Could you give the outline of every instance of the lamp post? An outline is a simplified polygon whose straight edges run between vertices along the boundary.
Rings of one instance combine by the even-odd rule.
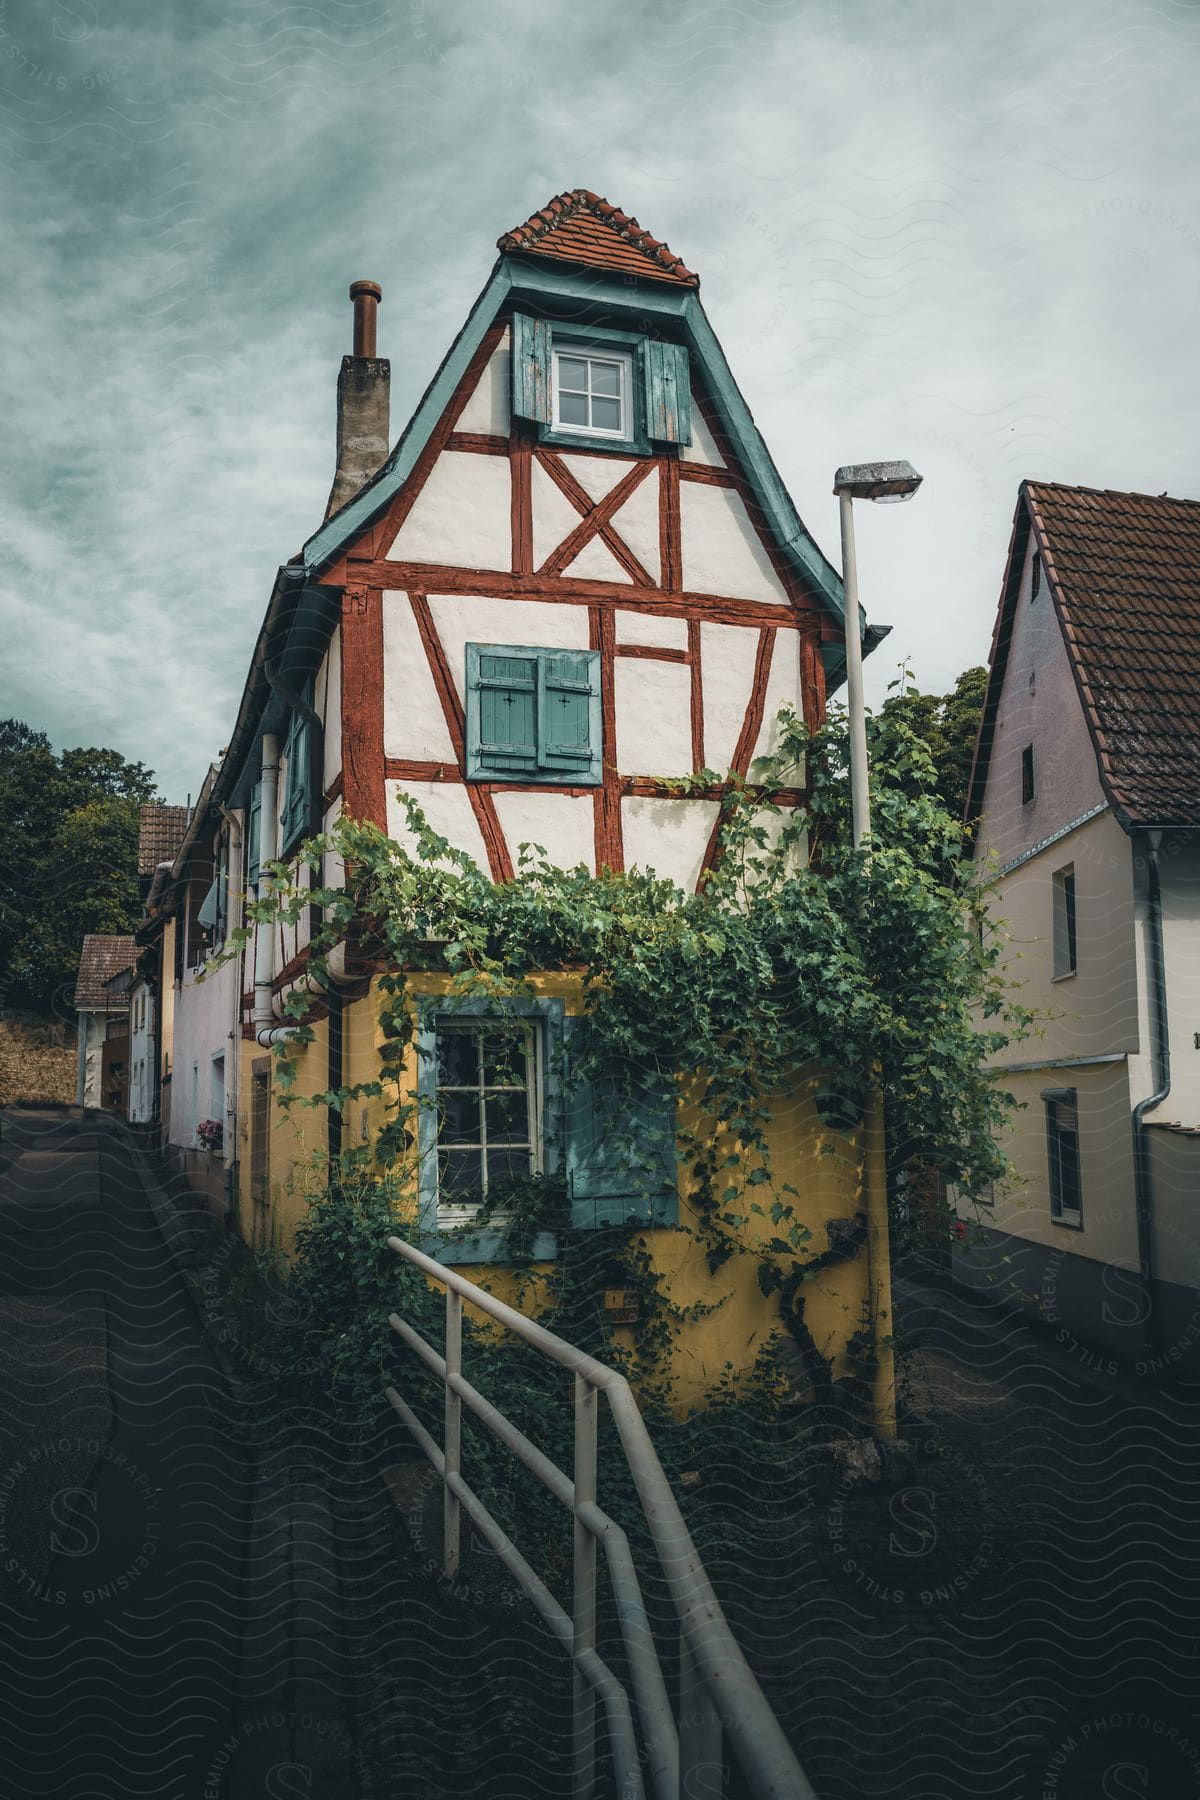
[[[893,504],[913,497],[923,478],[904,460],[841,467],[836,472],[833,490],[839,500],[845,605],[845,643],[848,711],[850,734],[850,765],[853,841],[856,848],[870,840],[868,773],[857,574],[852,502],[857,498]]]
[[[844,466],[836,471],[833,490],[839,500],[843,567],[845,643],[853,844],[870,848],[870,811],[857,574],[853,519],[854,499],[893,503],[910,499],[923,479],[907,461]],[[892,1337],[889,1230],[883,1093],[873,1068],[864,1112],[862,1189],[867,1220],[868,1301],[876,1348],[876,1363],[872,1386],[872,1424],[881,1437],[892,1438],[896,1433],[895,1361]]]

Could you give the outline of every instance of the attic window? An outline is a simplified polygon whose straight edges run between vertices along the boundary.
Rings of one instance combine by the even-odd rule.
[[[1021,758],[1021,790],[1022,804],[1029,804],[1035,799],[1034,751],[1031,744],[1022,749]]]
[[[553,422],[556,428],[603,437],[627,438],[631,435],[632,357],[628,353],[617,351],[595,354],[572,347],[553,350]]]
[[[1042,572],[1040,555],[1035,552],[1031,560],[1031,577],[1030,596],[1031,600],[1035,599],[1039,594],[1041,587]]]

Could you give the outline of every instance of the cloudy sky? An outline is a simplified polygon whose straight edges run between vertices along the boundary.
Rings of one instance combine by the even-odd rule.
[[[166,798],[182,801],[227,738],[274,571],[319,524],[332,474],[335,376],[350,335],[349,279],[381,281],[380,350],[390,358],[397,434],[492,265],[495,238],[564,187],[590,186],[625,208],[699,272],[709,316],[806,523],[838,562],[832,471],[842,462],[907,456],[927,478],[910,507],[859,509],[863,603],[895,631],[867,667],[876,702],[906,657],[922,686],[938,690],[986,653],[1018,482],[1022,477],[1198,496],[1200,221],[1193,100],[1200,64],[1197,0],[1014,0],[966,7],[960,0],[609,0],[592,8],[550,0],[0,0],[0,283],[4,289],[0,708],[48,731],[57,746],[102,742],[156,768]]]

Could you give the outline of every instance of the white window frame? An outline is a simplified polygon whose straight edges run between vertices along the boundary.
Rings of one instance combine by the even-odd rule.
[[[634,390],[633,379],[633,356],[630,350],[614,347],[568,343],[553,343],[551,361],[552,411],[553,429],[565,435],[577,435],[605,441],[626,442],[633,438],[635,426],[633,411]],[[617,429],[563,421],[560,410],[560,360],[564,357],[579,360],[617,364],[621,371],[620,388],[620,422]],[[589,372],[589,396],[591,389],[591,381]]]
[[[1070,863],[1052,873],[1052,979],[1057,982],[1075,976],[1078,971],[1078,888],[1075,864]]]
[[[545,1160],[543,1075],[544,1052],[543,1033],[537,1019],[522,1019],[525,1039],[526,1089],[528,1100],[530,1128],[530,1175],[543,1173]],[[437,1222],[440,1229],[452,1229],[469,1222],[476,1216],[478,1205],[443,1200],[440,1183],[440,1155],[443,1150],[474,1151],[480,1158],[484,1202],[487,1198],[486,1102],[481,1107],[481,1130],[479,1144],[442,1144],[440,1128],[440,1088],[439,1084],[433,1102],[439,1108],[434,1150],[437,1193]],[[467,1035],[478,1038],[496,1030],[499,1023],[509,1026],[516,1021],[499,1021],[494,1017],[439,1017],[434,1025],[435,1033]],[[503,1223],[503,1216],[496,1214],[493,1222]]]

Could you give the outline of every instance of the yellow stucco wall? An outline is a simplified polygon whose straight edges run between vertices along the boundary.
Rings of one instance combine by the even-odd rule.
[[[760,1291],[757,1258],[734,1256],[712,1273],[703,1242],[689,1231],[696,1218],[681,1180],[680,1228],[648,1229],[641,1234],[663,1290],[679,1308],[720,1303],[715,1312],[680,1324],[672,1370],[676,1402],[683,1408],[697,1401],[718,1379],[727,1363],[740,1371],[750,1368],[779,1324],[777,1299]],[[747,1191],[766,1206],[787,1183],[800,1197],[780,1193],[813,1235],[800,1256],[816,1254],[828,1247],[827,1221],[850,1218],[861,1208],[860,1159],[854,1141],[827,1132],[812,1099],[813,1080],[801,1072],[791,1092],[773,1099],[774,1122],[770,1132],[772,1183]],[[249,1102],[252,1063],[268,1054],[255,1044],[243,1044],[239,1138],[241,1229],[248,1241],[288,1251],[305,1207],[305,1191],[313,1180],[311,1157],[326,1150],[326,1110],[294,1106],[285,1114],[273,1105],[270,1135],[270,1205],[265,1209],[250,1198]],[[805,1285],[806,1321],[821,1352],[835,1359],[835,1374],[846,1374],[845,1343],[864,1324],[867,1289],[865,1255],[837,1264]],[[374,985],[370,996],[347,1006],[343,1016],[343,1076],[347,1086],[378,1078],[380,995]],[[316,1094],[327,1084],[327,1026],[320,1022],[314,1042],[298,1057],[296,1093]],[[343,1117],[344,1147],[369,1142],[384,1121],[382,1099],[349,1102]],[[544,975],[529,982],[537,996],[562,998],[568,1014],[581,1012],[579,979],[568,975]],[[512,1275],[495,1265],[461,1265],[463,1274],[504,1298],[517,1301]],[[446,992],[449,980],[431,975],[413,979],[413,994]],[[746,1229],[769,1239],[777,1231],[767,1218],[754,1218]],[[412,1052],[405,1079],[407,1090],[416,1087],[416,1052]],[[400,1232],[410,1205],[415,1216],[416,1194],[401,1203]]]

